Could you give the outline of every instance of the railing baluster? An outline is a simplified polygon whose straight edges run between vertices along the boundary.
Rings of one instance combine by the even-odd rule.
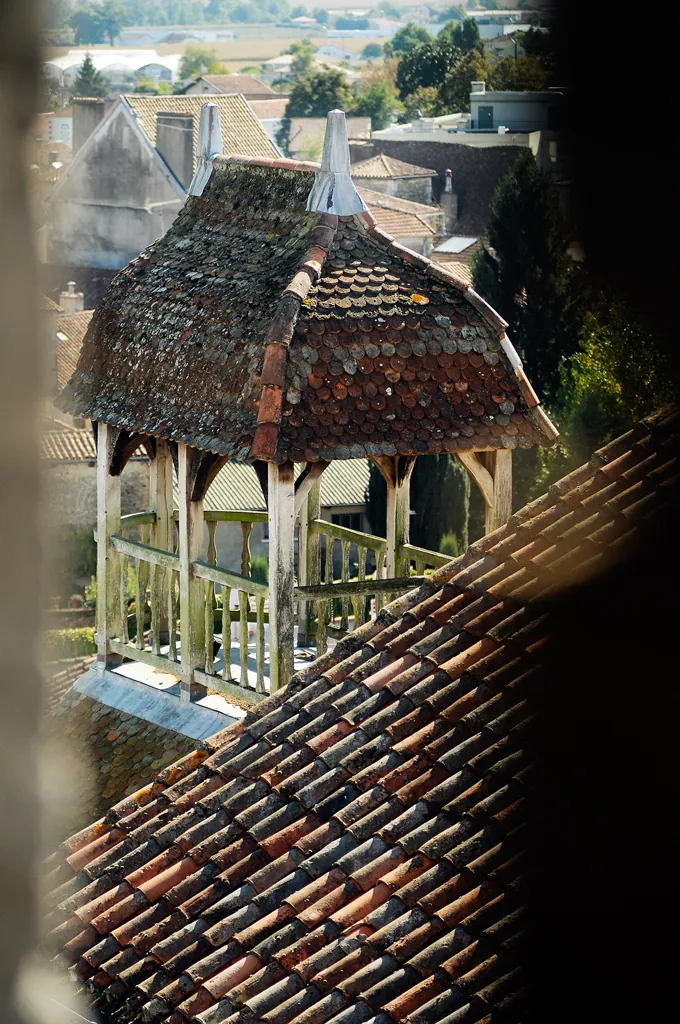
[[[415,559],[415,565],[416,575],[420,576],[424,574],[425,566],[425,562],[421,559]]]
[[[249,609],[249,595],[243,591],[239,591],[240,631],[240,683],[243,687],[248,685],[248,622],[247,617]]]
[[[350,542],[344,539],[341,543],[342,558],[341,579],[342,582],[348,582],[349,576]],[[348,630],[348,623],[349,599],[343,596],[341,608],[341,629]]]
[[[250,541],[253,524],[252,522],[242,522],[241,525],[243,541],[242,548],[241,575],[246,576],[250,576],[251,568],[251,560]]]
[[[135,646],[141,650],[144,646],[144,605],[145,601],[144,578],[145,563],[138,557],[135,561],[135,609],[136,635]]]
[[[169,650],[168,655],[169,659],[175,662],[177,661],[177,617],[176,594],[175,588],[176,584],[176,577],[175,572],[171,567],[166,570],[168,574],[168,619],[169,641]]]
[[[222,585],[222,639],[223,665],[222,674],[224,680],[232,681],[231,666],[231,616],[230,612],[231,594],[231,589]]]
[[[359,626],[363,624],[365,617],[365,603],[366,599],[364,595],[359,595],[353,599],[354,625],[355,630]],[[357,550],[358,558],[358,581],[365,581],[366,575],[367,547],[360,546]]]
[[[335,539],[326,535],[326,549],[324,575],[324,582],[327,584],[332,584],[334,580],[333,559]],[[333,614],[333,598],[326,600],[324,609],[325,623],[332,622]]]
[[[256,692],[261,693],[265,692],[264,681],[265,643],[264,605],[265,598],[261,596],[256,598],[256,613],[257,617],[256,628],[256,669],[257,673],[256,686]]]
[[[213,606],[214,596],[214,584],[210,581],[204,581],[204,589],[205,595],[204,602],[204,615],[205,671],[210,674],[214,674],[214,655],[213,651],[214,643],[214,610]]]
[[[317,614],[317,625],[316,640],[317,656],[325,655],[327,648],[327,623],[326,619],[328,606],[328,599],[323,599],[316,602]]]
[[[128,617],[128,560],[127,556],[123,555],[120,560],[120,607],[121,629],[121,640],[124,644],[129,642]]]
[[[381,579],[385,578],[385,561],[386,559],[385,550],[375,551],[376,565],[375,573],[376,579]],[[385,597],[382,593],[376,593],[375,602],[376,615],[379,614],[382,609]]]

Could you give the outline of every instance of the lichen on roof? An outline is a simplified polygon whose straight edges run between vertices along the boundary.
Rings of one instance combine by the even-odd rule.
[[[79,366],[62,398],[64,409],[131,431],[162,436],[239,460],[308,461],[528,446],[553,442],[556,432],[543,412],[505,333],[505,322],[459,278],[393,241],[366,212],[344,217],[306,211],[315,166],[291,161],[218,157],[203,195],[190,197],[170,230],[116,276],[95,314],[84,343]]]

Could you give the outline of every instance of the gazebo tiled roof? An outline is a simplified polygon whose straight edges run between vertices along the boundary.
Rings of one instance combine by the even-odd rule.
[[[452,272],[401,246],[375,225],[346,172],[336,174],[290,160],[232,157],[215,157],[201,195],[191,195],[171,229],[117,275],[97,310],[87,334],[78,367],[61,400],[71,411],[130,431],[161,436],[238,460],[309,461],[522,447],[550,443],[557,437],[524,373],[500,316]]]

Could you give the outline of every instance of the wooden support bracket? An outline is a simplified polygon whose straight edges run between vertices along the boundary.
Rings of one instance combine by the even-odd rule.
[[[329,464],[326,462],[320,461],[313,463],[308,463],[303,471],[298,478],[295,484],[295,517],[297,519],[304,504],[315,483],[319,480],[322,474]]]

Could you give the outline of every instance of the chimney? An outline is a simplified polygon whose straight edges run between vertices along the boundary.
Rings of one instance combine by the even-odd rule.
[[[60,292],[59,299],[59,304],[65,313],[69,314],[79,312],[84,310],[84,292],[76,291],[76,283],[70,280],[65,291]]]
[[[442,233],[447,237],[453,234],[458,218],[458,198],[452,187],[452,171],[448,168],[445,172],[445,182],[444,189],[440,197],[440,205],[442,212]]]
[[[106,101],[100,98],[75,98],[72,103],[73,116],[72,141],[72,148],[73,156],[78,151],[103,119],[108,108]]]
[[[193,116],[187,113],[179,112],[158,112],[156,119],[156,149],[170,170],[185,190],[188,190],[193,174]]]

